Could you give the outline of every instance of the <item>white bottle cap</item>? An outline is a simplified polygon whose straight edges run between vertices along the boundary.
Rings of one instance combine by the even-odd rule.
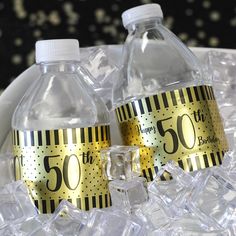
[[[78,40],[74,39],[57,39],[53,40],[43,40],[37,41],[35,46],[36,50],[35,54],[36,62],[36,63],[45,62],[57,61],[66,60],[79,61],[80,59],[79,43]]]
[[[163,18],[163,13],[159,4],[146,4],[144,5],[139,6],[126,10],[122,15],[122,20],[124,27],[125,27],[131,23],[141,20],[156,17]]]

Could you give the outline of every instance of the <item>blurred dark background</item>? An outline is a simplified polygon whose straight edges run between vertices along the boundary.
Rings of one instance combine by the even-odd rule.
[[[183,0],[179,1],[175,0],[161,0],[157,1],[145,0],[79,0],[41,0],[37,1],[27,0],[0,0],[0,70],[1,75],[0,82],[0,89],[5,87],[18,75],[22,72],[34,62],[34,45],[37,40],[42,39],[65,38],[78,38],[82,47],[106,44],[122,44],[126,36],[126,32],[121,23],[121,13],[128,8],[147,3],[160,3],[164,14],[164,24],[179,37],[185,43],[189,46],[229,48],[236,49],[236,0]]]

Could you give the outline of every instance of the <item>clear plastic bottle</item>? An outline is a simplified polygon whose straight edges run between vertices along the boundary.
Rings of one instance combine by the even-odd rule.
[[[227,143],[211,85],[211,77],[190,50],[171,32],[162,24],[163,12],[158,4],[146,4],[125,11],[122,15],[123,24],[129,33],[124,45],[120,80],[115,84],[113,92],[113,105],[116,110],[117,117],[120,124],[121,132],[124,144],[140,146],[143,175],[152,180],[159,168],[169,160],[174,160],[183,168],[188,171],[193,171],[220,164],[227,147]]]
[[[67,199],[80,208],[87,210],[94,207],[104,207],[109,205],[107,182],[102,179],[100,160],[100,149],[110,146],[109,121],[109,113],[106,107],[102,101],[90,87],[86,83],[87,76],[79,64],[79,44],[77,40],[71,39],[45,40],[36,42],[36,62],[40,68],[41,72],[41,77],[35,81],[27,91],[15,110],[12,120],[13,136],[13,146],[15,158],[15,168],[16,178],[25,180],[34,201],[36,205],[42,213],[48,213],[53,212],[55,208],[59,203],[60,199]]]

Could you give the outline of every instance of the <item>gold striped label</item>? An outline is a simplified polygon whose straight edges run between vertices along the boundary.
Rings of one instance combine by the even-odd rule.
[[[107,182],[103,179],[102,175],[100,155],[100,149],[110,147],[110,130],[109,126],[97,126],[99,127],[76,128],[66,129],[33,131],[27,130],[23,131],[19,130],[13,130],[13,139],[14,163],[16,179],[21,179],[25,181],[28,187],[31,197],[41,213],[50,213],[54,211],[62,199],[66,199],[79,208],[84,210],[88,210],[92,208],[103,208],[111,205]]]
[[[227,142],[213,90],[211,86],[195,86],[166,92],[130,102],[117,108],[116,115],[119,122],[124,144],[140,146],[141,162],[143,176],[149,180],[153,179],[160,168],[170,160],[175,160],[185,171],[193,171],[221,164],[224,154],[228,149]]]

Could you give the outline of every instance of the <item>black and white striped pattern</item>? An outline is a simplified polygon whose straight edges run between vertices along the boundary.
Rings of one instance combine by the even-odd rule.
[[[88,197],[72,199],[65,199],[76,206],[80,209],[86,210],[86,211],[91,209],[94,208],[105,208],[111,206],[111,201],[109,193],[104,195],[101,195]],[[52,200],[47,200],[43,199],[45,200],[34,200],[35,206],[40,210],[38,211],[45,214],[48,213],[52,213],[54,212],[56,208],[63,199],[56,200],[50,199]]]
[[[25,131],[13,130],[13,145],[22,146],[39,146],[62,145],[82,143],[86,143],[99,142],[103,141],[110,140],[110,126],[95,126],[97,127],[79,128],[66,129],[52,130],[33,131],[27,130]]]
[[[149,113],[153,111],[160,110],[177,106],[181,104],[192,103],[197,101],[215,100],[212,86],[194,86],[176,90],[164,92],[159,95],[154,95],[149,97],[143,98],[121,106],[116,109],[116,114],[119,122],[123,122],[137,116]]]

